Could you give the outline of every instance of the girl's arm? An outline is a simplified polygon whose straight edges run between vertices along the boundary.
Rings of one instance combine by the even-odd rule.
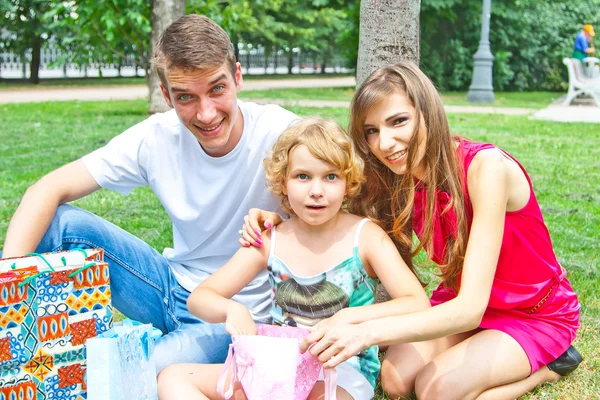
[[[412,312],[424,309],[430,306],[428,298],[418,279],[408,267],[401,257],[391,239],[380,227],[373,223],[366,223],[360,235],[360,241],[359,252],[362,260],[364,260],[367,271],[372,270],[384,286],[393,300],[381,303],[366,306],[346,308],[339,311],[332,319],[339,323],[360,323],[368,320]]]
[[[483,151],[475,157],[468,172],[468,186],[474,214],[461,277],[461,288],[456,298],[434,307],[412,313],[366,321],[358,325],[351,325],[317,336],[315,331],[311,333],[302,344],[303,351],[313,342],[318,342],[309,350],[322,361],[326,361],[335,356],[326,366],[333,367],[365,348],[375,344],[379,345],[424,341],[472,330],[478,327],[488,304],[499,255],[504,228],[504,222],[508,198],[508,173],[502,155],[496,151]]]
[[[250,334],[255,333],[255,327],[250,312],[244,305],[230,299],[252,281],[256,276],[267,264],[269,244],[267,240],[266,246],[260,247],[240,248],[227,263],[199,285],[188,297],[187,304],[190,313],[209,323],[219,323],[226,322],[226,329],[231,334]]]

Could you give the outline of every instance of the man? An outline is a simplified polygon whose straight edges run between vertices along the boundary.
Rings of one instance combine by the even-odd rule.
[[[226,33],[210,19],[197,15],[188,15],[178,19],[166,29],[158,43],[153,64],[159,74],[164,98],[173,110],[152,116],[111,140],[106,146],[46,175],[28,189],[9,225],[3,257],[18,256],[33,250],[42,252],[73,248],[104,248],[111,275],[111,288],[114,306],[130,318],[152,324],[166,333],[156,345],[157,370],[173,363],[188,362],[212,363],[224,361],[230,339],[223,326],[204,323],[187,312],[186,301],[191,290],[228,260],[238,248],[238,231],[248,210],[253,207],[278,210],[278,203],[266,189],[262,160],[278,136],[297,116],[277,106],[263,106],[237,101],[237,93],[242,87],[241,66],[235,60],[232,45]],[[173,224],[173,249],[167,248],[161,255],[141,240],[95,215],[64,203],[78,199],[104,187],[127,195],[133,188],[148,184],[162,203]],[[264,275],[257,278],[234,299],[245,304],[258,322],[266,318],[269,304],[268,283]]]
[[[590,42],[595,35],[595,33],[592,25],[586,23],[581,31],[577,34],[574,45],[574,52],[572,58],[575,58],[581,61],[585,58],[593,55],[595,51],[594,47],[590,46]]]

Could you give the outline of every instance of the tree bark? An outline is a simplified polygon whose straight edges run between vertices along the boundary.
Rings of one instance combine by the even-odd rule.
[[[418,64],[420,55],[420,42],[419,38],[420,32],[419,20],[420,10],[420,0],[362,0],[360,7],[360,26],[359,47],[357,67],[357,87],[361,84],[371,72],[384,65],[391,64],[403,60],[411,60]]]
[[[152,55],[153,54],[160,35],[169,25],[179,17],[185,15],[185,0],[153,0],[152,4],[151,27],[152,25],[151,42]],[[150,74],[146,74],[149,88],[149,114],[167,111],[169,108],[164,99],[159,86],[160,79],[155,69],[151,68]]]
[[[32,44],[32,57],[30,67],[30,82],[34,84],[39,84],[39,73],[41,61],[41,49],[42,39],[39,34],[35,33],[33,37]]]
[[[290,49],[287,55],[287,62],[288,74],[293,74],[293,59],[294,55],[293,50],[291,45],[290,44]]]
[[[362,0],[360,7],[360,25],[356,83],[358,88],[371,72],[384,65],[392,64],[402,60],[411,60],[418,64],[420,55],[420,28],[419,24],[420,6],[420,0]],[[382,285],[378,285],[376,301],[381,302],[391,298]]]

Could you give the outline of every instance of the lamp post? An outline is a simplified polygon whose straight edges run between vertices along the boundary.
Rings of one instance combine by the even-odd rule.
[[[477,103],[492,103],[494,100],[494,96],[492,82],[492,76],[493,56],[490,50],[489,34],[489,30],[491,7],[491,0],[483,0],[481,37],[478,49],[473,57],[474,61],[474,65],[472,78],[472,82],[467,95],[467,101]]]

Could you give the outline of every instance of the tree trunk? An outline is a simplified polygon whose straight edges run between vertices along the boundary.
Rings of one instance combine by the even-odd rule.
[[[246,74],[249,75],[250,75],[250,65],[251,61],[250,46],[248,45],[246,45]]]
[[[32,45],[32,55],[30,67],[30,82],[34,84],[39,84],[39,72],[41,61],[41,49],[42,39],[39,34],[34,34]]]
[[[325,53],[323,56],[323,58],[320,73],[323,74],[327,73],[326,72],[326,66],[328,62],[328,57]]]
[[[288,74],[293,74],[292,67],[293,69],[293,51],[291,47],[288,53],[287,68],[288,66]]]
[[[234,53],[236,62],[238,62],[240,61],[239,56],[240,58],[239,46],[239,42],[236,41],[234,44]]]
[[[264,69],[264,75],[266,75],[268,74],[268,70],[270,54],[267,50],[268,48],[266,45],[263,50]]]
[[[362,0],[360,7],[360,30],[357,72],[357,87],[361,84],[371,72],[384,65],[391,64],[403,60],[411,60],[418,64],[420,55],[419,26],[420,0]]]
[[[179,17],[185,15],[185,0],[153,0],[151,5],[152,9],[151,22],[152,29],[151,38],[151,44],[152,54],[154,54],[154,50],[161,33],[175,20]],[[149,88],[149,114],[160,112],[167,111],[169,108],[164,99],[161,91],[159,85],[160,80],[156,70],[152,68],[150,74],[146,74]]]
[[[403,60],[411,60],[418,64],[420,53],[420,29],[419,25],[420,5],[420,0],[362,0],[360,6],[360,15],[359,46],[356,83],[357,87],[367,78],[369,74],[381,66],[391,64]],[[381,302],[391,298],[383,286],[378,284],[377,293],[377,302]]]

